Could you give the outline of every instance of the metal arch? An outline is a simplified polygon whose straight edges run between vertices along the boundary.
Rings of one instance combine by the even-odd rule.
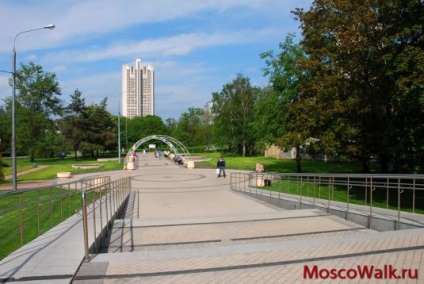
[[[181,156],[188,160],[192,160],[190,154],[187,149],[181,142],[174,138],[169,136],[163,135],[152,135],[146,137],[139,140],[131,147],[126,156],[125,161],[128,162],[133,153],[134,153],[139,146],[148,141],[153,140],[158,140],[163,142],[168,145],[173,153],[178,156]]]

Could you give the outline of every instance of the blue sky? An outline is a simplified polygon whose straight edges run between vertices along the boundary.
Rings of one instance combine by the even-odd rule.
[[[300,38],[299,23],[291,12],[298,7],[308,9],[313,0],[137,0],[22,0],[0,0],[0,70],[12,71],[12,54],[14,39],[19,32],[54,24],[55,30],[40,30],[19,35],[16,41],[17,64],[32,62],[41,65],[45,71],[54,72],[62,88],[62,99],[69,104],[69,96],[78,88],[88,104],[99,103],[103,98],[108,97],[108,109],[115,115],[118,111],[121,93],[121,69],[123,64],[133,64],[138,57],[144,63],[155,66],[155,88],[156,114],[164,120],[168,118],[178,119],[182,112],[187,112],[189,107],[203,107],[211,98],[212,92],[220,91],[223,85],[231,82],[239,72],[250,78],[253,85],[266,86],[268,81],[263,75],[262,68],[266,66],[258,54],[270,50],[276,50],[288,33],[295,33]],[[0,105],[5,97],[10,96],[12,91],[7,81],[11,74],[0,72]]]

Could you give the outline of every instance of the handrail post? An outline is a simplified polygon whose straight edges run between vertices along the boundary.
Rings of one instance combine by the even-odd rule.
[[[92,214],[93,232],[93,238],[96,243],[97,230],[96,229],[96,208],[95,191],[96,190],[92,191],[90,195],[91,195]],[[97,252],[96,245],[94,247],[95,252]],[[90,189],[91,191],[91,188]],[[87,217],[88,219],[88,216]]]
[[[22,248],[23,244],[23,233],[24,229],[23,222],[23,202],[22,193],[19,193],[19,224],[20,230],[19,228],[20,234],[20,245]]]
[[[412,208],[412,213],[415,213],[415,192],[416,180],[417,179],[413,178],[413,193]]]
[[[346,218],[344,219],[349,220],[349,210],[350,194],[350,190],[352,187],[350,185],[350,178],[348,178],[347,181],[347,203],[346,201],[347,205],[346,212]]]
[[[396,230],[399,230],[400,219],[400,215],[401,199],[400,201],[401,195],[401,191],[400,178],[398,178],[398,209],[397,207],[398,218],[397,223]]]
[[[87,210],[87,206],[86,193],[84,189],[82,192],[82,203],[83,226],[84,240],[85,258],[85,262],[89,262],[90,260],[89,254],[88,235],[88,223]]]
[[[330,213],[331,201],[331,197],[333,185],[333,180],[330,176],[329,181],[328,196],[328,202],[327,209],[327,213]]]
[[[100,217],[99,218],[100,224],[101,242],[101,247],[103,247],[103,241],[105,237],[103,228],[103,204],[102,199],[103,199],[102,195],[102,191],[106,189],[105,188],[101,188],[101,190],[99,190],[99,213]]]
[[[299,209],[302,209],[302,194],[303,180],[303,176],[301,176],[300,179],[300,193],[298,190],[299,200]]]
[[[318,188],[318,192],[319,190],[320,182],[320,178],[318,178],[318,183],[316,183],[316,177],[314,177],[314,184],[313,188],[314,192],[313,193],[313,206],[311,207],[315,208],[316,191],[317,186]]]
[[[373,180],[371,177],[370,186],[370,214],[368,214],[372,217],[373,216],[372,203],[373,199],[372,201],[373,193]]]
[[[369,229],[372,229],[373,213],[373,192],[375,189],[373,186],[373,178],[371,178],[370,185],[370,206],[369,223]]]
[[[391,179],[387,178],[386,191],[386,209],[390,208],[389,207],[389,196],[390,198],[389,192],[390,184],[390,180]]]

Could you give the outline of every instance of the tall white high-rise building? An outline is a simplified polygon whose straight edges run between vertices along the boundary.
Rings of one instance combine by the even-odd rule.
[[[154,115],[154,67],[150,65],[143,66],[140,59],[136,59],[135,65],[122,65],[122,115],[129,118],[132,118],[136,116],[141,116]]]

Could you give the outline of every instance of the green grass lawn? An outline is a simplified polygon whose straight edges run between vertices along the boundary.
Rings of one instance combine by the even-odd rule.
[[[303,196],[312,197],[328,200],[329,194],[332,201],[346,202],[348,201],[353,204],[364,205],[369,206],[369,196],[367,204],[365,202],[365,194],[363,189],[353,190],[348,194],[345,188],[324,186],[318,191],[312,183],[305,183],[300,189],[296,182],[277,182],[266,188],[274,191]],[[282,159],[266,158],[262,156],[252,157],[243,157],[228,155],[224,155],[228,169],[232,169],[247,170],[254,171],[257,163],[263,163],[266,172],[287,173],[296,173],[296,162],[292,159]],[[344,162],[309,160],[302,160],[302,172],[314,174],[317,173],[360,173],[362,168],[361,163],[349,162]],[[396,195],[391,195],[388,204],[386,202],[386,195],[385,191],[379,192],[378,190],[374,193],[372,206],[397,210],[397,200]],[[204,156],[211,159],[204,162],[196,163],[196,167],[205,168],[216,168],[216,164],[221,155],[218,153],[198,153],[191,156]],[[403,196],[401,207],[403,211],[412,212],[412,197],[404,195]],[[421,199],[416,200],[417,202],[415,212],[423,214],[424,210]],[[372,165],[372,169],[376,169],[377,165]]]
[[[34,181],[55,179],[57,172],[70,172],[74,175],[84,173],[107,171],[121,170],[124,165],[114,161],[98,162],[92,159],[83,159],[81,158],[76,161],[72,158],[58,159],[60,158],[51,158],[47,159],[37,159],[35,163],[37,167],[45,166],[45,168],[29,173],[18,176],[18,183],[21,183]],[[256,163],[263,163],[266,172],[273,172],[288,173],[296,171],[296,162],[292,159],[282,159],[266,158],[262,156],[246,157],[235,156],[229,154],[224,156],[228,169],[255,170]],[[361,171],[361,167],[360,163],[337,162],[332,161],[330,162],[311,160],[302,160],[302,171],[305,173],[356,173]],[[195,163],[197,168],[216,168],[216,163],[221,155],[220,153],[193,153],[192,156],[203,156],[211,159],[208,161]],[[17,158],[17,173],[34,168],[34,163],[25,158]],[[76,169],[72,168],[72,164],[103,164],[104,167],[97,169]],[[4,176],[11,175],[12,171],[11,163],[11,158],[3,158],[3,164],[7,165],[3,168]],[[1,184],[11,184],[10,179]]]
[[[29,204],[25,210],[26,214],[22,221],[25,230],[24,243],[28,242],[65,219],[75,212],[81,199],[79,194],[63,197],[60,189],[48,189],[47,193],[43,191],[41,196],[35,197],[29,194],[25,202]],[[52,180],[56,178],[57,172],[70,172],[74,175],[84,173],[119,170],[124,166],[116,161],[97,162],[91,159],[76,159],[68,158],[64,159],[52,158],[50,159],[37,159],[36,163],[39,170],[18,176],[18,183],[24,183],[41,180]],[[228,169],[245,170],[254,171],[257,163],[263,163],[266,172],[291,173],[296,172],[296,162],[291,159],[282,159],[266,158],[262,156],[248,157],[243,157],[226,154],[224,156]],[[321,187],[318,192],[312,183],[299,188],[295,183],[285,184],[285,180],[271,184],[270,190],[324,199],[330,199],[336,201],[346,202],[348,197],[346,190],[342,188]],[[20,246],[19,227],[19,216],[11,211],[0,215],[0,260]],[[333,162],[302,160],[302,169],[303,173],[359,173],[361,169],[361,163]],[[220,153],[193,153],[192,156],[204,156],[210,160],[196,163],[196,168],[216,168],[216,164],[221,155]],[[17,173],[34,168],[35,165],[27,159],[19,158],[17,164]],[[8,199],[3,196],[0,200],[0,208],[4,209],[18,207],[16,198]],[[364,205],[364,195],[359,192],[350,192],[349,197],[349,202]],[[101,169],[73,169],[72,164],[104,164]],[[3,171],[6,177],[12,173],[11,158],[3,158]],[[377,194],[372,205],[385,208],[387,204]],[[38,199],[42,199],[42,203],[30,203]],[[389,208],[394,209],[394,204],[390,201]],[[408,204],[403,204],[402,208],[407,208]],[[12,181],[9,180],[1,184],[7,184]],[[41,216],[37,210],[44,212]],[[424,210],[419,210],[418,213],[424,213]]]
[[[326,201],[328,200],[353,204],[368,206],[370,205],[370,192],[365,193],[364,188],[353,188],[348,192],[346,188],[347,187],[323,185],[317,186],[312,182],[304,181],[300,183],[293,181],[282,180],[280,181],[273,182],[270,187],[262,187],[262,189],[272,190],[271,191],[303,196],[307,197],[320,199]],[[383,208],[397,210],[398,200],[396,194],[391,194],[387,203],[387,193],[385,189],[380,188],[374,190],[372,203],[373,207]],[[405,192],[400,205],[401,211],[412,212],[412,199],[411,192]],[[415,213],[422,214],[424,213],[423,200],[423,195],[417,195]]]
[[[23,245],[27,244],[40,235],[46,232],[59,224],[74,214],[82,208],[81,192],[58,187],[50,187],[34,190],[29,190],[16,193],[12,192],[0,195],[0,208],[2,208],[0,219],[0,260]],[[99,193],[93,192],[87,193],[87,200],[93,200],[99,198]]]
[[[55,179],[58,172],[70,172],[75,175],[76,174],[95,172],[118,170],[123,169],[123,164],[120,164],[116,161],[97,162],[97,160],[89,159],[79,159],[77,160],[69,158],[63,160],[58,158],[42,159],[37,159],[36,164],[24,158],[19,158],[17,161],[17,173],[34,168],[35,166],[41,169],[33,172],[18,176],[18,183],[45,180],[50,180]],[[101,164],[105,166],[98,169],[75,169],[71,166],[75,164]],[[2,168],[5,176],[12,174],[12,168],[11,166],[12,162],[10,158],[3,158],[3,164],[7,165]],[[11,179],[2,183],[3,184],[11,183]],[[45,166],[45,168],[41,167]]]
[[[57,188],[47,188],[39,190],[26,191],[19,194],[6,194],[0,198],[0,207],[4,210],[0,216],[0,260],[17,249],[23,244],[30,242],[38,236],[52,228],[74,214],[76,210],[81,209],[81,195],[78,191],[73,191]],[[23,230],[21,239],[20,227]],[[17,209],[22,207],[22,211]]]
[[[3,194],[0,198],[0,206],[2,213],[0,217],[0,260],[21,246],[21,238],[19,230],[21,221],[23,232],[23,244],[27,243],[71,216],[81,208],[81,196],[79,192],[65,190],[58,188],[46,188],[46,189],[34,191],[27,191],[21,194]],[[76,160],[71,158],[61,159],[57,158],[41,159],[36,159],[36,165],[25,158],[17,158],[17,170],[18,174],[30,169],[37,168],[34,172],[18,175],[18,183],[27,183],[42,180],[52,180],[56,178],[58,172],[70,172],[74,175],[84,173],[120,170],[123,168],[123,164],[119,164],[118,161],[106,161],[98,162],[92,159],[81,159]],[[3,158],[3,172],[5,176],[12,174],[12,162],[10,158]],[[105,165],[101,168],[97,169],[75,169],[71,166],[75,164],[100,164]],[[15,209],[20,208],[20,204],[25,204],[24,210],[20,211]],[[0,184],[6,185],[11,183],[10,179]],[[23,211],[23,215],[18,214]]]
[[[228,169],[250,170],[254,171],[257,163],[263,163],[266,172],[292,173],[296,172],[296,162],[292,159],[282,159],[268,158],[261,156],[247,157],[243,157],[231,155],[223,155]],[[333,161],[329,162],[314,160],[302,160],[301,164],[302,166],[302,172],[307,173],[357,173],[361,171],[362,167],[360,163],[354,162],[337,162]],[[212,159],[208,161],[196,163],[196,167],[201,168],[216,168],[216,164],[221,155],[220,153],[193,153],[192,156],[204,156]]]

